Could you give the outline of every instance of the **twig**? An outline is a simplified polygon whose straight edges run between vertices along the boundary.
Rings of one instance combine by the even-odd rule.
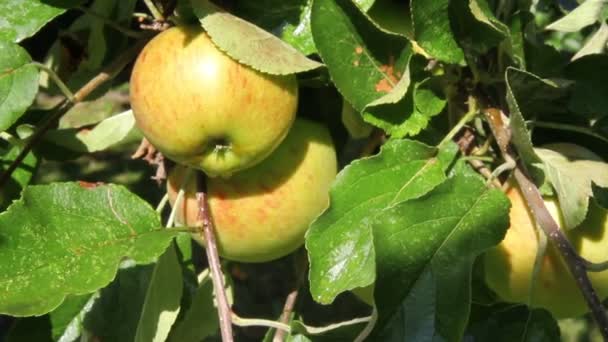
[[[220,325],[220,329],[223,342],[232,342],[233,338],[231,317],[232,311],[228,303],[224,285],[224,279],[220,263],[215,236],[212,218],[208,207],[204,175],[200,172],[196,174],[199,178],[197,181],[197,192],[196,197],[198,202],[199,210],[198,218],[202,223],[202,228],[199,233],[205,241],[205,248],[212,277],[214,289],[218,305],[218,313]]]
[[[13,173],[32,149],[41,139],[51,127],[55,121],[69,110],[76,104],[82,101],[92,92],[101,85],[114,77],[131,61],[136,57],[138,53],[147,40],[141,40],[120,56],[87,83],[74,94],[72,101],[64,100],[56,106],[54,110],[38,128],[30,138],[19,154],[3,174],[0,175],[0,188],[2,188],[10,178]]]
[[[284,306],[281,316],[279,321],[284,324],[288,325],[296,302],[299,290],[296,288],[288,294]],[[274,339],[273,337],[273,342],[282,342],[285,340],[285,336],[286,330],[278,329],[275,334]]]
[[[300,249],[295,255],[294,268],[296,272],[296,279],[293,290],[287,296],[281,316],[279,321],[285,324],[289,324],[294,307],[297,300],[299,289],[304,280],[307,273],[308,265],[307,254]],[[273,342],[283,342],[285,339],[285,331],[281,330],[277,330],[273,339]]]
[[[107,26],[119,32],[124,34],[125,36],[138,39],[142,37],[141,33],[124,27],[108,18],[103,15],[83,6],[77,6],[76,9],[101,21]]]
[[[566,263],[582,294],[595,320],[604,339],[608,341],[608,318],[600,300],[592,285],[587,273],[587,265],[578,254],[563,232],[553,218],[544,204],[544,201],[540,192],[536,186],[529,178],[524,171],[523,165],[519,161],[516,165],[514,172],[515,178],[522,192],[523,196],[535,219],[545,234],[557,249]],[[509,146],[509,138],[510,133],[508,129],[504,124],[501,117],[501,112],[496,109],[489,109],[485,112],[489,119],[488,121],[502,154],[505,159],[515,159],[510,155]]]

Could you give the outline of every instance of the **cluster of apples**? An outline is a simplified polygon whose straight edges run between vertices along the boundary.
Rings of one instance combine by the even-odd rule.
[[[179,164],[169,174],[167,189],[172,206],[184,181],[186,168],[201,170],[208,176],[207,183],[208,202],[215,228],[219,252],[224,258],[245,262],[264,262],[287,255],[303,244],[305,233],[309,225],[329,204],[329,188],[337,172],[336,154],[329,131],[323,125],[296,117],[298,97],[298,85],[295,75],[267,75],[237,62],[218,49],[203,30],[197,27],[174,27],[163,32],[150,41],[142,51],[134,66],[131,78],[131,104],[137,124],[144,135],[158,150]],[[198,177],[190,177],[185,187],[185,197],[176,210],[176,220],[183,225],[196,226],[198,219],[198,204],[195,196]]]

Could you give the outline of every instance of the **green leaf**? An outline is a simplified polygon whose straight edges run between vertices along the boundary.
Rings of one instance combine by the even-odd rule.
[[[384,145],[380,153],[375,156],[355,161],[341,171],[334,182],[330,191],[331,205],[311,226],[306,237],[306,247],[309,253],[311,294],[315,300],[321,303],[330,303],[339,293],[371,284],[375,277],[375,252],[372,237],[371,220],[383,210],[402,202],[422,196],[445,180],[444,166],[436,148],[418,142],[407,140],[393,140]]]
[[[505,76],[507,88],[507,94],[506,98],[509,109],[510,126],[512,133],[511,139],[523,161],[528,165],[532,165],[541,161],[534,151],[530,134],[526,126],[521,106],[519,101],[524,95],[529,97],[534,93],[525,93],[533,90],[543,86],[543,80],[531,74],[524,71],[509,67],[505,72]],[[524,88],[512,88],[512,82],[515,86],[524,84],[529,80],[531,86]],[[528,113],[529,116],[534,113]]]
[[[278,75],[291,74],[311,70],[323,65],[307,58],[300,52],[290,45],[257,26],[218,8],[206,0],[192,2],[196,15],[214,43],[231,57],[261,72]]]
[[[60,304],[67,295],[90,293],[108,284],[114,278],[119,261],[126,256],[133,258],[138,263],[149,263],[162,253],[176,232],[161,228],[158,215],[147,203],[120,186],[110,185],[98,185],[82,183],[57,183],[41,186],[30,186],[24,190],[22,199],[12,204],[0,217],[0,297],[4,298],[0,304],[0,312],[16,316],[40,315],[52,310]]]
[[[546,30],[554,30],[564,32],[575,32],[579,31],[585,27],[593,24],[598,21],[607,2],[606,0],[586,0],[574,10],[562,18],[546,26]]]
[[[373,107],[368,107],[363,115],[365,121],[381,128],[391,135],[392,138],[398,138],[416,135],[426,128],[433,117],[441,113],[446,104],[446,100],[436,93],[437,91],[430,86],[433,82],[428,79],[424,81],[415,83],[411,90],[406,96],[394,105],[390,104],[385,104]],[[404,75],[402,82],[406,77]]]
[[[314,0],[312,9],[311,22],[313,38],[319,53],[326,65],[334,84],[347,101],[359,112],[363,111],[367,105],[376,105],[384,103],[397,103],[405,94],[409,85],[409,77],[404,79],[407,65],[412,54],[411,48],[406,39],[398,35],[386,32],[378,28],[351,0]]]
[[[45,140],[77,152],[93,152],[102,151],[115,146],[137,141],[141,139],[141,134],[137,128],[134,117],[130,109],[127,111],[110,117],[102,121],[92,129],[66,129],[52,130],[47,133]]]
[[[424,321],[424,315],[434,315],[435,334],[449,341],[461,341],[470,311],[472,266],[477,256],[502,240],[509,224],[508,214],[510,202],[501,190],[486,187],[484,180],[464,163],[459,163],[450,178],[424,196],[400,203],[383,211],[373,219],[372,227],[376,259],[375,301],[379,311],[378,323],[375,330],[379,333],[400,308],[402,299],[408,304],[409,314],[406,318],[411,322]],[[421,286],[428,287],[432,285],[416,285],[417,281],[428,282],[433,280],[435,300],[415,298]]]
[[[414,30],[415,40],[424,50],[427,53],[438,60],[449,63],[463,65],[465,64],[464,53],[458,45],[450,26],[450,21],[448,12],[449,0],[436,0],[432,1],[422,0],[412,0],[410,3]]]
[[[38,71],[35,66],[30,64],[31,58],[28,54],[25,49],[16,44],[4,40],[0,40],[0,133],[9,128],[26,110],[32,103],[38,90]]]
[[[546,145],[535,150],[542,160],[545,167],[545,171],[551,183],[557,194],[564,221],[565,229],[573,229],[583,222],[587,214],[589,199],[593,194],[591,182],[602,187],[608,187],[608,164],[601,160],[601,158],[592,152],[580,146],[562,143]]]
[[[0,4],[0,40],[18,42],[33,35],[47,23],[70,8],[77,5],[82,1],[70,0],[3,0]],[[0,52],[0,57],[4,54]]]
[[[209,278],[201,284],[200,284],[195,293],[189,310],[185,314],[183,319],[176,323],[169,336],[168,341],[173,342],[196,342],[204,340],[205,338],[215,334],[219,327],[219,323],[216,306],[214,306],[213,285]]]
[[[142,310],[134,341],[138,342],[161,341],[165,341],[171,328],[175,321],[180,310],[180,301],[182,296],[183,284],[183,279],[180,265],[178,261],[174,243],[164,252],[159,258],[154,268]]]

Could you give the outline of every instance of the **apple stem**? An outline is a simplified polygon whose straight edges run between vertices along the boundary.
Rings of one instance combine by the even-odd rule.
[[[229,305],[225,289],[224,278],[221,267],[217,246],[212,218],[208,205],[207,196],[205,186],[205,177],[201,172],[197,172],[197,191],[196,196],[198,203],[199,210],[198,217],[202,224],[199,234],[201,234],[205,242],[205,249],[210,269],[215,293],[218,306],[218,314],[222,339],[223,342],[233,342],[232,321],[231,317],[232,311]]]
[[[608,317],[598,296],[592,285],[587,273],[588,265],[582,257],[580,257],[551,215],[545,205],[540,191],[525,173],[525,166],[520,162],[516,162],[514,172],[514,176],[528,206],[531,210],[535,220],[549,239],[558,250],[566,263],[580,290],[604,339],[608,341]],[[508,127],[503,124],[502,111],[492,108],[486,110],[490,127],[495,136],[502,155],[505,160],[515,160],[509,150],[510,138],[510,132]]]

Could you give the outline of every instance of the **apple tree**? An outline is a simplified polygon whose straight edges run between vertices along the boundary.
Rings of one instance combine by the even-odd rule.
[[[608,340],[608,133],[608,1],[601,0],[88,0],[2,0],[0,10],[0,341],[373,341],[549,341]]]

